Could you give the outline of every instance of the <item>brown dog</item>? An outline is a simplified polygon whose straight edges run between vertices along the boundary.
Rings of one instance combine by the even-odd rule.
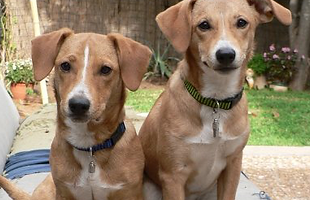
[[[51,147],[50,161],[56,196],[57,200],[143,200],[142,189],[142,183],[144,163],[144,157],[141,145],[132,124],[125,119],[124,105],[126,96],[125,86],[131,90],[136,90],[139,86],[149,62],[151,51],[146,47],[130,39],[117,34],[102,35],[89,33],[74,34],[70,29],[63,29],[35,38],[32,42],[32,55],[35,79],[40,80],[46,77],[55,65],[55,74],[54,85],[57,104],[57,127],[56,134]],[[42,197],[39,199],[55,199],[55,197]],[[12,198],[15,191],[11,189]],[[15,199],[26,199],[21,197],[15,197]],[[6,190],[6,186],[2,185]]]
[[[139,134],[146,157],[146,172],[149,177],[162,188],[163,200],[201,200],[210,199],[213,192],[218,200],[234,200],[240,175],[242,156],[242,151],[249,137],[249,124],[246,98],[242,91],[245,75],[247,62],[251,58],[254,47],[254,40],[255,30],[258,24],[268,22],[275,16],[284,24],[291,24],[291,12],[272,0],[236,0],[232,1],[222,0],[185,0],[159,14],[157,20],[159,27],[178,52],[185,53],[185,58],[179,63],[178,68],[170,79],[165,91],[158,99],[144,123]]]

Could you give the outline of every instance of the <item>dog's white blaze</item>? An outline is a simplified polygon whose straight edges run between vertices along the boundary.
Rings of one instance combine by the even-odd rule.
[[[76,95],[81,95],[85,96],[92,104],[92,99],[87,86],[85,82],[86,82],[87,73],[89,65],[89,47],[87,44],[84,50],[84,64],[81,79],[79,83],[79,84],[76,85],[68,95],[67,101],[68,103],[69,99]]]
[[[84,65],[82,77],[82,82],[85,82],[86,74],[88,66],[89,58],[89,46],[87,45],[84,51]]]
[[[95,200],[107,200],[108,197],[111,192],[122,189],[123,188],[123,184],[110,185],[103,181],[102,180],[100,175],[105,172],[99,171],[102,169],[96,165],[95,173],[89,173],[88,168],[89,164],[91,160],[90,153],[86,152],[82,152],[78,150],[74,149],[74,156],[79,163],[81,164],[82,168],[81,174],[80,174],[78,182],[72,185],[73,184],[68,184],[69,187],[76,200],[94,199]],[[92,198],[92,194],[93,196],[95,198]]]
[[[221,37],[223,41],[224,40],[226,39],[226,34],[225,23],[225,19],[223,13],[220,13],[222,20],[221,18],[223,30],[222,33]]]
[[[92,146],[96,143],[95,142],[93,137],[94,133],[89,132],[87,127],[87,123],[75,123],[70,120],[70,118],[65,119],[65,123],[69,128],[69,133],[67,136],[67,140],[73,145],[79,147],[87,147]],[[85,83],[87,74],[87,70],[89,66],[89,47],[87,44],[84,50],[84,64],[82,73],[79,84],[76,85],[68,95],[66,103],[67,105],[66,112],[69,113],[69,108],[68,103],[71,98],[75,96],[83,96],[87,98],[91,103],[92,105],[92,99],[87,86]]]
[[[213,63],[215,64],[215,63],[219,64],[216,58],[216,53],[219,49],[224,48],[230,48],[234,50],[236,54],[235,60],[234,60],[233,64],[240,66],[241,66],[243,61],[245,57],[240,53],[240,49],[236,48],[228,38],[227,33],[228,30],[226,29],[225,20],[223,13],[221,13],[222,31],[219,41],[216,44],[213,49],[211,57]]]
[[[201,94],[206,97],[209,97],[218,99],[222,99],[226,98],[231,97],[240,92],[240,77],[243,75],[241,70],[245,57],[240,48],[234,45],[232,41],[230,41],[228,35],[229,31],[226,27],[225,20],[225,16],[221,12],[221,34],[219,40],[217,41],[208,55],[203,51],[203,47],[199,45],[199,50],[200,56],[202,61],[206,61],[210,66],[214,66],[219,64],[216,57],[216,53],[219,49],[224,48],[230,48],[234,50],[236,54],[235,60],[233,64],[240,67],[232,71],[227,74],[221,74],[216,72],[208,67],[206,67],[204,63],[199,63],[200,67],[203,71],[202,79],[202,83],[205,87],[202,88]]]
[[[222,99],[233,96],[239,92],[240,88],[239,84],[241,73],[241,67],[231,72],[227,75],[223,75],[218,73],[213,70],[206,68],[204,64],[201,64],[201,68],[204,72],[202,77],[202,81],[204,86],[201,92],[202,95],[206,97],[210,97],[218,99]],[[211,52],[210,59],[213,65],[219,64],[216,57],[216,53],[219,49],[224,48],[230,48],[234,50],[236,54],[236,58],[234,62],[235,65],[241,66],[243,61],[240,57],[240,50],[233,45],[228,39],[227,35],[227,31],[225,27],[225,19],[223,13],[221,13],[222,28],[222,32],[219,41],[218,40]]]

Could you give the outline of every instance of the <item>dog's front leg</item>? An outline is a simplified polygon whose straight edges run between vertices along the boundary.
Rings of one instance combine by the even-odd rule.
[[[175,171],[175,172],[168,170],[170,171],[159,170],[159,176],[161,181],[162,187],[163,196],[163,200],[185,200],[185,193],[184,188],[185,180],[184,173],[182,176],[182,174]]]
[[[55,181],[56,189],[56,200],[76,200],[73,196],[73,195],[67,187],[61,182],[54,180]]]
[[[217,192],[218,200],[235,200],[235,196],[237,189],[240,177],[241,168],[242,162],[242,151],[238,153],[233,155],[229,158],[228,157],[228,162],[226,168],[223,170],[218,179],[217,186]]]
[[[68,197],[62,196],[58,193],[58,195],[56,192],[56,200],[74,200],[76,199],[72,197]]]

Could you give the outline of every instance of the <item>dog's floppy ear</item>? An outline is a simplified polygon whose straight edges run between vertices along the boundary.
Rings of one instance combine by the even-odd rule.
[[[150,58],[152,53],[148,47],[141,44],[129,38],[125,37],[120,34],[114,33],[110,33],[112,34],[108,34],[108,38],[112,40],[117,50],[119,63],[121,74],[122,79],[126,87],[132,91],[134,91],[138,89],[149,64]]]
[[[184,0],[171,7],[157,15],[156,20],[159,27],[163,33],[177,51],[181,53],[185,52],[189,46],[191,38],[191,12],[193,8],[194,2],[197,0]]]
[[[249,4],[252,5],[254,4],[256,11],[259,13],[260,17],[260,21],[261,23],[265,23],[269,22],[273,19],[274,15],[282,24],[286,25],[290,25],[292,22],[292,16],[290,10],[289,10],[276,2],[272,0],[248,0]]]
[[[59,50],[65,39],[67,37],[72,34],[73,34],[73,31],[67,28],[63,28],[63,29],[39,36],[32,40],[32,60],[33,64],[34,76],[35,80],[39,81],[45,78],[50,72],[54,66],[54,63],[57,56],[59,52]]]

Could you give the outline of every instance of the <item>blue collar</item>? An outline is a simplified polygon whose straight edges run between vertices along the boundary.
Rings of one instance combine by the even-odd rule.
[[[72,145],[75,148],[81,151],[89,152],[93,153],[97,151],[113,147],[120,139],[126,130],[126,128],[124,122],[121,122],[117,128],[116,130],[111,137],[103,142],[103,143],[86,148],[77,147]]]

